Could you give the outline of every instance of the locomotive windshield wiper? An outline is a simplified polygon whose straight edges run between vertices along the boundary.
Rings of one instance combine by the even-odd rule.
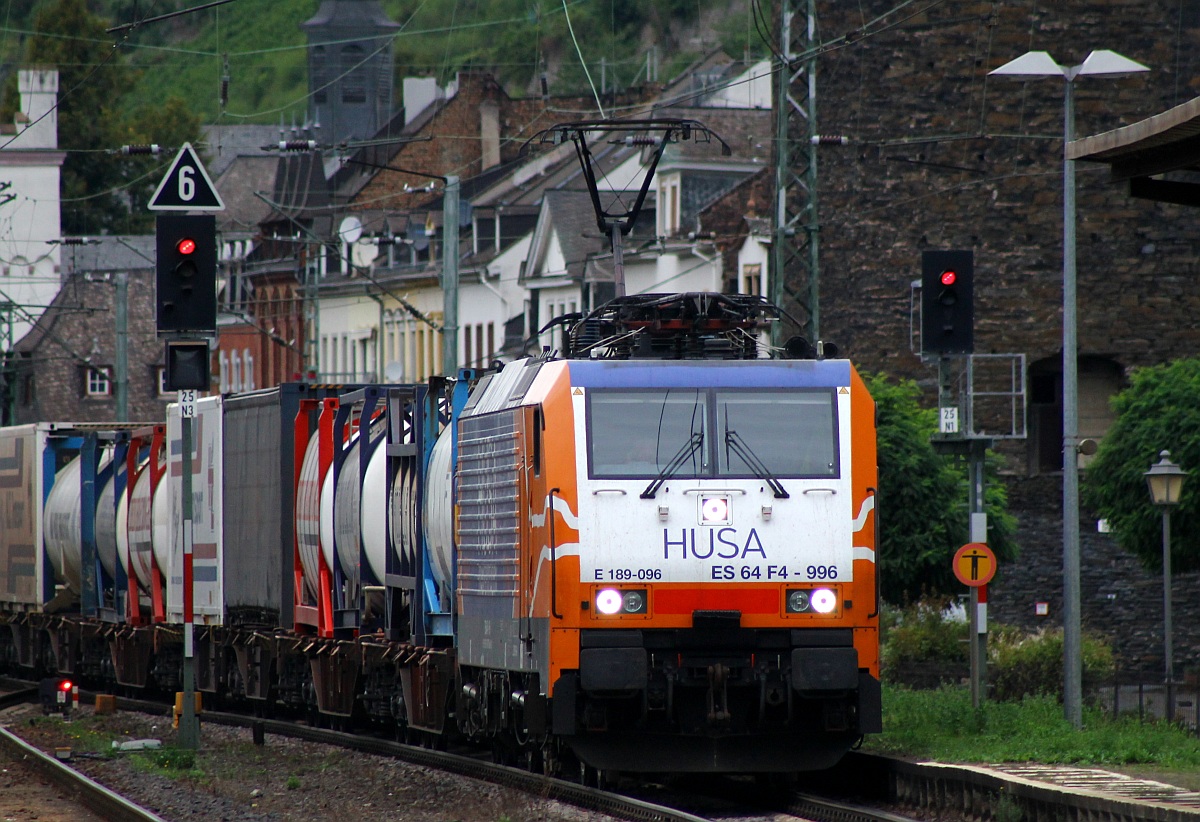
[[[646,488],[639,496],[643,499],[651,499],[655,498],[657,491],[665,481],[674,475],[676,471],[702,447],[704,439],[703,432],[693,432],[689,439],[659,474]]]
[[[770,486],[774,493],[774,497],[778,499],[790,498],[789,494],[778,480],[735,431],[728,429],[725,432],[725,441],[728,447],[736,453],[754,472]]]

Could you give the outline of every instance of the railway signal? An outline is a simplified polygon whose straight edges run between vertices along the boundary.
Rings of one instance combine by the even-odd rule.
[[[973,252],[957,250],[926,250],[922,255],[921,341],[923,353],[944,355],[957,354],[970,354],[973,350]]]
[[[71,715],[72,708],[77,707],[78,695],[78,686],[69,679],[60,677],[49,677],[41,680],[39,684],[39,698],[44,716],[53,713],[61,713],[63,717],[69,719]]]
[[[217,265],[215,219],[214,215],[158,215],[156,222],[156,307],[157,329],[160,335],[181,332],[197,332],[208,335],[214,334],[216,326],[216,269]]]

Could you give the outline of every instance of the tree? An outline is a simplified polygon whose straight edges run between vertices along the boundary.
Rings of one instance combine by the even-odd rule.
[[[969,536],[968,484],[965,462],[937,454],[929,441],[936,428],[936,410],[920,407],[920,389],[913,381],[890,382],[884,375],[866,374],[864,378],[877,406],[879,467],[879,511],[881,531],[878,559],[883,600],[894,603],[914,601],[928,595],[962,593],[962,586],[953,575],[951,557]],[[984,506],[989,518],[989,544],[1001,562],[1014,559],[1017,550],[1011,536],[1016,523],[1007,510],[1007,490],[996,478],[998,458],[990,453],[985,464],[986,485]]]
[[[1192,358],[1135,370],[1129,386],[1111,400],[1117,418],[1103,440],[1084,477],[1082,500],[1086,507],[1108,522],[1120,545],[1138,557],[1147,569],[1160,571],[1162,555],[1161,512],[1151,502],[1144,475],[1163,450],[1169,450],[1173,461],[1194,474],[1184,484],[1180,504],[1172,510],[1171,558],[1173,570],[1183,572],[1200,570],[1200,533],[1195,529],[1200,520],[1198,484],[1200,477],[1200,409],[1200,359]]]
[[[35,33],[25,44],[24,64],[52,66],[59,71],[58,120],[59,147],[68,152],[62,168],[62,228],[65,234],[134,233],[149,230],[153,219],[143,206],[158,179],[150,179],[155,168],[163,163],[162,158],[128,157],[110,153],[124,144],[153,143],[171,147],[199,137],[199,120],[176,98],[129,116],[121,114],[117,104],[122,93],[136,82],[136,72],[129,68],[105,31],[106,21],[88,11],[84,0],[56,0],[39,11],[33,25]],[[15,76],[5,93],[6,108],[15,108]]]

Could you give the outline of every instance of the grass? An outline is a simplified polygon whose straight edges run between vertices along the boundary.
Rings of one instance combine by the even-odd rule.
[[[1130,716],[1115,717],[1095,708],[1085,708],[1082,729],[1074,729],[1065,719],[1062,707],[1054,697],[1028,697],[1019,702],[986,701],[975,711],[967,688],[948,687],[928,692],[884,686],[884,733],[867,738],[863,749],[887,754],[947,762],[1034,762],[1099,767],[1168,782],[1191,789],[1200,788],[1200,738],[1180,726],[1160,721],[1144,722]]]

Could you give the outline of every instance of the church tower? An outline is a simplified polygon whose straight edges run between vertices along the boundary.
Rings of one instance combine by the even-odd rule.
[[[393,99],[393,54],[392,37],[401,26],[387,18],[378,0],[322,0],[316,15],[301,26],[307,34],[310,96],[309,120],[321,126],[318,139],[326,144],[371,138],[391,115]]]

